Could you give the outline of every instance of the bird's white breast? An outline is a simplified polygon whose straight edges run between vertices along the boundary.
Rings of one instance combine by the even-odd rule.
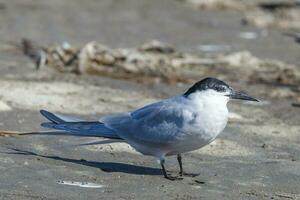
[[[172,154],[195,150],[204,146],[212,141],[222,132],[226,125],[228,120],[228,110],[226,105],[228,100],[224,97],[220,96],[208,95],[196,94],[185,101],[182,113],[184,121],[184,125],[180,134],[178,134],[177,139],[174,143],[174,148],[176,145],[176,149],[182,152],[173,152]]]

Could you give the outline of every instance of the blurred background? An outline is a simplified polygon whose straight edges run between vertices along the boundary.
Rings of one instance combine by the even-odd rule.
[[[2,137],[0,141],[0,198],[5,199],[96,199],[100,198],[121,199],[201,199],[299,199],[300,163],[300,1],[294,0],[98,0],[0,0],[0,128]],[[96,120],[106,114],[128,111],[152,102],[182,93],[193,83],[207,76],[219,78],[227,82],[236,89],[245,91],[261,100],[258,104],[229,103],[230,120],[227,128],[220,138],[207,147],[187,154],[185,161],[187,171],[201,173],[197,177],[185,179],[181,182],[169,182],[161,178],[159,167],[152,159],[135,153],[128,145],[118,143],[98,145],[100,138],[84,138],[44,136],[16,136],[10,132],[34,132],[43,130],[38,126],[43,120],[39,114],[40,108],[63,114],[76,115],[86,119]],[[80,188],[80,183],[90,183],[96,185],[97,189]],[[176,171],[175,159],[170,158],[169,169]],[[80,145],[97,141],[97,145]]]

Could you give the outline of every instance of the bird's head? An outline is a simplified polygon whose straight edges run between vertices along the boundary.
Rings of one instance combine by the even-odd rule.
[[[227,102],[232,99],[236,99],[248,101],[258,101],[258,100],[242,92],[233,90],[229,85],[222,81],[215,78],[212,78],[208,77],[196,83],[185,92],[184,95],[186,97],[196,96],[207,97],[208,99],[215,100],[225,101]]]

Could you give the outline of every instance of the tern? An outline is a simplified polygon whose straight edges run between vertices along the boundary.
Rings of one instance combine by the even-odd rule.
[[[122,113],[105,116],[98,121],[84,121],[71,119],[71,118],[41,110],[40,113],[50,121],[40,124],[43,127],[60,130],[68,133],[72,135],[81,135],[118,139],[125,141],[137,151],[144,155],[153,156],[158,160],[161,166],[164,177],[171,180],[175,180],[185,175],[182,164],[182,155],[183,153],[199,149],[212,142],[224,129],[228,121],[228,113],[227,103],[231,100],[236,99],[248,101],[259,101],[243,92],[236,91],[224,82],[215,78],[208,77],[197,82],[184,93],[177,96],[144,106],[131,112]],[[165,166],[165,157],[176,155],[179,165],[179,177],[174,177],[167,173]]]

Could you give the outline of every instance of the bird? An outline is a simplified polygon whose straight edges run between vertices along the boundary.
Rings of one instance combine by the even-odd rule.
[[[215,140],[227,125],[229,113],[227,103],[231,100],[260,101],[241,91],[236,91],[223,81],[216,78],[208,77],[197,82],[182,94],[150,104],[130,112],[119,113],[105,116],[96,121],[87,121],[79,120],[42,110],[39,112],[49,121],[41,124],[42,127],[59,130],[58,135],[62,131],[72,135],[81,135],[123,140],[143,155],[155,157],[161,167],[162,173],[166,179],[173,180],[181,179],[185,174],[182,162],[182,154],[199,149]],[[177,156],[177,160],[179,165],[179,176],[173,176],[166,171],[165,164],[165,159],[169,156]]]

